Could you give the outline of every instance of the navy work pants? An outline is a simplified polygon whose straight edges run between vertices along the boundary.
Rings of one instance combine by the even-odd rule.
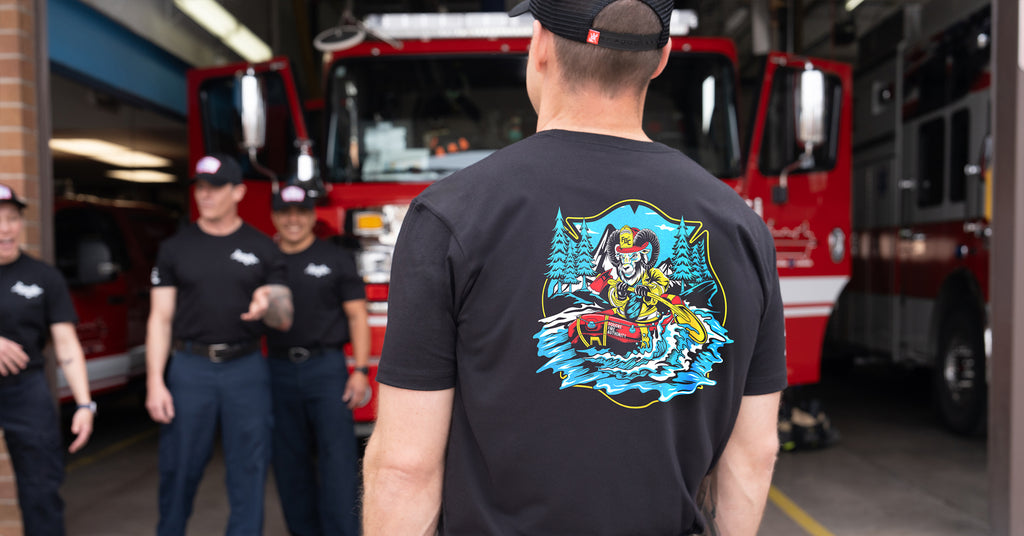
[[[270,454],[270,436],[272,425],[269,379],[266,359],[258,352],[223,363],[213,363],[204,356],[176,351],[169,362],[166,383],[173,397],[175,416],[171,423],[162,426],[160,434],[159,459],[160,472],[158,536],[180,536],[185,534],[187,522],[192,512],[194,496],[213,450],[216,433],[220,430],[226,470],[226,482],[230,511],[226,535],[249,536],[262,534],[265,483]]]
[[[3,430],[16,480],[19,505],[21,510],[24,533],[31,536],[61,536],[65,534],[63,503],[58,491],[64,476],[64,460],[59,420],[54,402],[42,369],[32,369],[13,376],[0,379],[0,426]]]
[[[282,506],[288,528],[292,536],[313,536],[358,535],[358,517],[355,504],[357,468],[357,453],[352,414],[342,399],[348,375],[344,353],[339,350],[327,350],[325,355],[316,355],[299,364],[281,359],[270,359],[275,425],[273,435],[273,467]]]

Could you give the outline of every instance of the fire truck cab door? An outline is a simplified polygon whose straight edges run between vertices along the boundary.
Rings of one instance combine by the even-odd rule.
[[[276,58],[268,62],[257,64],[240,63],[211,68],[190,70],[187,75],[189,106],[188,121],[189,125],[190,161],[193,166],[204,154],[221,153],[236,155],[242,167],[247,182],[248,192],[240,208],[243,218],[260,228],[272,228],[268,210],[271,187],[270,173],[283,182],[293,173],[300,151],[300,141],[309,140],[302,107],[289,62],[283,58]],[[258,78],[264,103],[265,135],[263,147],[257,151],[258,166],[252,165],[242,149],[240,86],[241,76],[251,68]]]
[[[850,66],[843,63],[772,52],[768,57],[753,125],[743,191],[755,210],[761,213],[774,237],[788,333],[801,333],[801,337],[788,337],[787,356],[791,384],[817,382],[820,372],[820,357],[825,327],[838,296],[849,280],[850,192],[852,77]],[[822,71],[823,131],[808,156],[798,133],[801,75],[807,68]]]

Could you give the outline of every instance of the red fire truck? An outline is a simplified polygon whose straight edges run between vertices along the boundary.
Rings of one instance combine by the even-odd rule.
[[[91,392],[97,393],[122,387],[145,374],[144,342],[149,305],[150,272],[155,262],[158,244],[176,230],[177,222],[170,211],[157,206],[139,202],[104,200],[92,196],[72,195],[59,198],[55,203],[55,263],[66,279],[79,320],[77,331],[85,356]],[[62,401],[71,400],[70,391],[62,375],[57,372],[58,395]]]
[[[962,434],[980,431],[985,424],[987,391],[986,364],[990,346],[988,314],[991,187],[991,13],[988,0],[932,0],[925,11],[920,5],[907,5],[863,36],[859,49],[854,108],[853,275],[839,302],[828,336],[828,345],[848,355],[877,355],[898,363],[932,368],[935,405],[947,427]]]
[[[536,116],[525,91],[526,59],[533,21],[527,16],[511,19],[503,13],[383,14],[317,39],[325,59],[322,135],[314,152],[288,62],[282,58],[258,65],[235,65],[189,72],[190,151],[193,162],[207,151],[237,153],[246,168],[248,193],[241,207],[243,218],[271,234],[268,208],[274,181],[304,184],[322,200],[317,209],[320,231],[353,248],[366,285],[374,334],[372,355],[379,355],[386,321],[390,254],[409,201],[426,186],[536,131]],[[676,11],[672,26],[672,54],[665,72],[650,85],[643,127],[651,138],[685,152],[736,190],[766,221],[776,239],[786,317],[789,378],[792,385],[818,382],[824,328],[836,298],[848,279],[851,101],[851,69],[845,64],[775,53],[766,57],[762,87],[755,89],[756,110],[746,131],[741,133],[738,116],[738,63],[735,45],[727,39],[686,35],[697,24],[694,12]],[[357,421],[373,421],[373,405],[356,412]]]

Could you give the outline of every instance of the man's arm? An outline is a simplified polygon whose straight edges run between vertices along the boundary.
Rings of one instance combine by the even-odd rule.
[[[350,341],[356,368],[368,366],[371,337],[365,299],[360,299],[343,301],[343,308],[347,318],[350,336]],[[361,373],[353,373],[349,378],[343,395],[343,399],[351,410],[363,405],[369,391],[369,381],[367,376]]]
[[[69,452],[73,453],[79,450],[89,441],[93,428],[93,414],[91,410],[81,406],[86,406],[91,402],[91,398],[84,353],[80,344],[74,324],[70,322],[62,322],[51,325],[50,330],[58,363],[61,368],[74,399],[79,408],[75,412],[72,419],[71,432],[77,436],[69,448]]]
[[[372,536],[400,534],[434,536],[439,521],[445,456],[451,419],[454,389],[435,391],[417,391],[401,389],[381,384],[378,399],[378,418],[364,457],[364,536]]]
[[[147,324],[147,332],[145,344],[147,376],[147,388],[146,407],[152,419],[157,423],[169,424],[174,417],[173,399],[164,381],[164,374],[170,351],[172,324],[175,308],[177,287],[154,287],[151,291],[151,308]]]
[[[727,536],[751,536],[757,533],[766,503],[779,444],[777,427],[778,411],[781,394],[777,392],[772,394],[743,397],[737,419],[732,434],[714,470],[707,478],[709,487],[701,508],[707,519],[710,528],[705,533]]]
[[[242,319],[248,321],[261,320],[269,327],[282,331],[290,330],[293,320],[294,313],[291,290],[286,286],[279,284],[268,284],[257,288],[253,293],[252,299],[249,310],[241,315]]]

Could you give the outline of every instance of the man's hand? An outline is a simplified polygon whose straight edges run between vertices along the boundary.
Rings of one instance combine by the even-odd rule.
[[[241,315],[241,319],[247,321],[255,321],[262,320],[269,307],[270,288],[265,285],[257,288],[253,293],[251,301],[247,312]]]
[[[175,416],[174,411],[173,398],[165,384],[161,383],[157,385],[150,384],[147,390],[146,407],[151,417],[155,422],[163,424],[169,424]]]
[[[268,284],[257,288],[253,293],[249,310],[241,315],[241,319],[247,321],[255,321],[262,320],[265,325],[281,331],[287,331],[291,326],[294,314],[291,291],[287,286],[276,284]]]
[[[366,375],[360,372],[353,372],[348,378],[343,396],[343,401],[346,402],[349,409],[354,409],[365,406],[368,403],[371,393],[368,379]]]
[[[77,436],[68,449],[69,453],[74,453],[84,447],[89,440],[93,431],[94,413],[88,408],[78,408],[73,417],[71,428],[71,432]]]
[[[649,287],[641,285],[641,286],[636,287],[635,291],[637,295],[643,299],[647,299],[648,295],[649,295],[650,291]]]
[[[0,337],[0,376],[8,376],[20,373],[28,365],[29,357],[24,351],[21,345],[7,338]]]

